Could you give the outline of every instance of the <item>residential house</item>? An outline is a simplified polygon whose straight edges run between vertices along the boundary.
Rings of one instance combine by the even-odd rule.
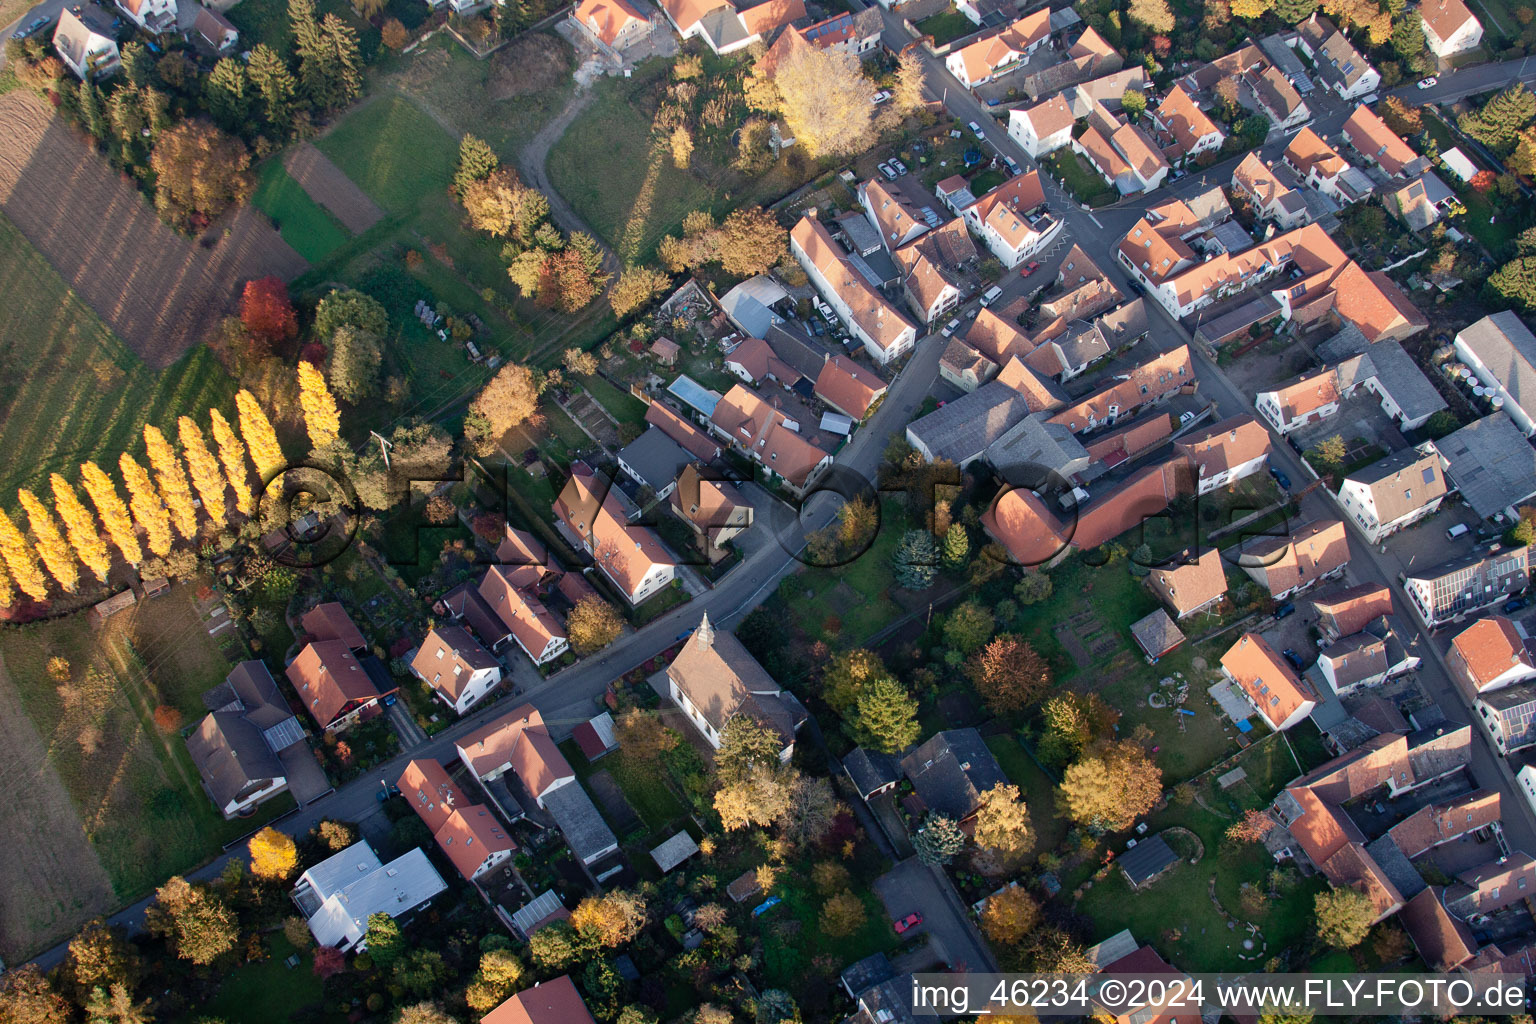
[[[800,424],[767,399],[743,385],[736,385],[719,402],[710,421],[711,428],[762,467],[771,478],[778,478],[795,496],[803,496],[811,485],[832,462],[832,455],[800,435]]]
[[[787,763],[793,752],[796,734],[808,716],[803,706],[791,694],[782,689],[731,633],[715,630],[706,614],[666,670],[670,697],[714,750],[719,748],[728,721],[743,714],[774,732],[782,743],[779,758]]]
[[[849,330],[879,364],[886,365],[909,352],[915,343],[918,329],[884,299],[853,265],[822,224],[809,214],[802,217],[790,234],[791,251],[825,300],[829,303]]]
[[[378,665],[377,659],[369,658],[373,666],[365,666],[343,639],[307,644],[285,671],[304,706],[325,732],[341,731],[362,720],[376,716],[386,695],[392,694],[398,689],[382,666],[371,672],[368,668]]]
[[[1228,591],[1224,559],[1215,547],[1201,549],[1198,554],[1188,548],[1152,570],[1147,577],[1148,585],[1163,603],[1171,609],[1177,619],[1181,620],[1214,608]]]
[[[652,402],[647,409],[644,422],[661,430],[692,455],[698,461],[707,463],[720,456],[721,452],[720,446],[704,432],[660,402]]]
[[[1198,494],[1204,494],[1235,483],[1262,470],[1269,456],[1270,442],[1268,431],[1251,416],[1239,415],[1194,432],[1177,440],[1174,447],[1195,465],[1198,479]]]
[[[1422,445],[1417,448],[1405,449],[1345,477],[1338,491],[1340,503],[1372,545],[1438,511],[1447,490],[1439,459],[1430,445]]]
[[[411,663],[411,672],[430,686],[438,697],[458,714],[463,715],[502,680],[501,664],[463,626],[443,625],[430,630]]]
[[[490,649],[495,650],[508,639],[513,640],[536,665],[544,665],[564,653],[569,647],[564,625],[548,609],[530,586],[517,586],[513,581],[518,570],[499,566],[489,566],[473,590],[475,611],[488,610],[492,618],[488,623],[484,614],[471,614],[462,602],[470,600],[457,589],[444,597],[453,613],[464,617]]]
[[[641,487],[649,489],[655,500],[662,500],[668,497],[682,468],[695,461],[692,454],[680,446],[661,430],[653,428],[645,431],[616,453],[616,461],[621,471]]]
[[[1497,790],[1479,789],[1449,801],[1423,806],[1387,831],[1396,846],[1410,859],[1414,859],[1446,843],[1496,827],[1501,820],[1500,794]]]
[[[725,369],[747,383],[754,386],[766,380],[772,380],[787,388],[792,388],[801,378],[800,372],[780,358],[768,341],[761,338],[749,336],[738,343],[725,355],[724,362]]]
[[[877,51],[884,28],[884,23],[877,8],[869,7],[855,13],[843,12],[796,31],[811,45],[820,49],[853,54],[862,59]]]
[[[737,3],[732,0],[662,0],[662,10],[684,40],[700,38],[718,55],[734,52],[771,37],[779,29],[807,16],[802,0],[765,0],[756,4]]]
[[[1447,478],[1466,503],[1482,518],[1489,519],[1502,514],[1512,519],[1518,518],[1517,508],[1536,495],[1536,452],[1513,421],[1498,411],[1471,423],[1432,443],[1439,456]]]
[[[1249,89],[1239,94],[1245,101],[1250,97],[1255,101],[1258,110],[1268,117],[1273,128],[1285,131],[1295,128],[1312,117],[1311,111],[1297,90],[1280,70],[1272,65],[1260,70],[1252,70],[1242,77]]]
[[[826,359],[814,385],[813,394],[828,406],[858,422],[863,420],[888,389],[889,384],[875,372],[842,355],[836,355]]]
[[[1244,544],[1239,552],[1239,568],[1266,589],[1274,600],[1279,601],[1342,573],[1349,559],[1347,533],[1342,520],[1325,519],[1309,523],[1282,537],[1257,537]]]
[[[536,707],[524,704],[457,741],[456,748],[462,762],[483,786],[502,780],[510,770],[536,806],[550,816],[581,863],[589,865],[606,858],[618,849],[617,841],[556,744]]]
[[[1386,585],[1368,583],[1312,598],[1311,603],[1318,617],[1317,626],[1325,641],[1331,642],[1362,631],[1373,621],[1393,614],[1391,591]]]
[[[518,847],[486,804],[472,804],[453,782],[440,762],[428,759],[417,759],[409,762],[396,784],[402,796],[423,821],[444,854],[455,866],[466,881],[473,881],[509,860]]]
[[[177,0],[115,0],[116,7],[137,27],[153,35],[159,35],[176,28],[178,19],[178,9]]]
[[[1001,365],[1017,354],[1026,354],[1033,349],[1032,341],[1012,323],[1004,319],[991,309],[985,307],[978,310],[976,317],[965,330],[964,336],[956,335],[947,345],[940,362],[940,376],[963,391],[972,392],[996,376]]]
[[[1336,695],[1342,697],[1363,688],[1379,684],[1388,678],[1391,667],[1386,640],[1362,631],[1342,639],[1322,649],[1316,663],[1318,671]]]
[[[1232,180],[1234,189],[1249,199],[1259,219],[1273,221],[1280,230],[1290,230],[1300,226],[1308,221],[1308,208],[1304,197],[1286,168],[1277,168],[1267,165],[1257,151],[1250,151],[1234,170]]]
[[[1529,584],[1530,567],[1527,547],[1504,549],[1496,543],[1481,551],[1419,570],[1409,570],[1401,581],[1408,603],[1430,629],[1464,619],[1526,590]]]
[[[965,87],[972,89],[991,81],[1022,63],[1047,40],[1050,34],[1050,9],[1045,7],[1023,16],[998,33],[971,43],[949,54],[945,59],[945,66]]]
[[[898,975],[885,953],[879,951],[852,964],[839,974],[842,987],[857,1008],[841,1024],[920,1024],[913,1005],[913,994],[915,990],[915,976],[909,973]]]
[[[1298,26],[1295,45],[1313,60],[1313,76],[1342,100],[1356,100],[1375,92],[1381,82],[1381,75],[1325,16],[1315,12]]]
[[[1421,427],[1437,412],[1447,407],[1445,401],[1419,368],[1415,360],[1395,340],[1381,340],[1371,343],[1351,324],[1317,348],[1318,356],[1329,359],[1343,357],[1334,367],[1336,386],[1341,399],[1349,399],[1362,388],[1378,399],[1381,409],[1406,432]]]
[[[1522,851],[1515,850],[1507,855],[1457,874],[1457,883],[1446,888],[1445,907],[1457,918],[1467,920],[1490,914],[1522,902],[1536,890],[1536,858]]]
[[[1456,334],[1454,348],[1457,358],[1469,367],[1483,387],[1491,389],[1502,412],[1528,437],[1536,435],[1536,337],[1515,312],[1507,310],[1484,317]]]
[[[1462,0],[1421,0],[1418,10],[1428,48],[1443,62],[1454,56],[1476,49],[1480,45],[1483,32],[1481,24]]]
[[[1243,634],[1222,656],[1221,665],[1223,676],[1239,688],[1260,715],[1277,731],[1289,729],[1309,716],[1317,704],[1317,694],[1268,643],[1261,635],[1252,632]]]
[[[1294,135],[1282,156],[1282,163],[1296,173],[1301,182],[1342,205],[1349,205],[1369,197],[1374,191],[1375,185],[1366,175],[1351,165],[1331,146],[1307,126]]]
[[[193,34],[213,53],[222,55],[231,52],[238,43],[239,35],[238,29],[222,14],[209,7],[199,6],[193,26]]]
[[[304,870],[290,896],[306,919],[317,945],[358,952],[365,950],[369,917],[378,912],[399,920],[413,913],[448,887],[420,848],[413,848],[385,866],[365,839]]]
[[[1061,230],[1062,222],[1047,210],[1044,188],[1036,170],[1012,178],[988,192],[964,210],[964,221],[980,236],[987,247],[1006,267],[1013,268],[1048,245]]]
[[[627,48],[647,38],[650,34],[653,26],[651,13],[636,0],[580,0],[569,19],[591,40],[607,53],[618,55]]]
[[[1076,119],[1071,109],[1061,95],[1057,94],[1047,100],[1027,109],[1013,108],[1009,113],[1008,134],[1036,160],[1069,144]]]
[[[862,183],[858,189],[858,198],[871,225],[879,234],[883,245],[892,253],[934,227],[920,205],[923,197],[910,193],[901,179],[889,183],[876,178]]]
[[[1536,676],[1536,642],[1527,636],[1523,625],[1501,615],[1493,615],[1476,621],[1455,636],[1445,658],[1447,670],[1469,701],[1485,693],[1523,682]]]
[[[1094,101],[1088,115],[1088,128],[1082,135],[1073,139],[1071,145],[1074,151],[1082,155],[1106,181],[1123,195],[1151,191],[1161,186],[1169,173],[1170,165],[1155,142],[1139,126],[1118,119],[1101,103]]]
[[[79,13],[67,7],[60,9],[58,24],[52,38],[54,48],[65,65],[82,81],[105,78],[116,72],[121,65],[115,30],[111,22],[97,6],[81,6]]]
[[[934,322],[956,307],[969,286],[966,269],[976,262],[978,254],[963,221],[954,218],[894,252],[892,257],[899,274],[904,298],[919,320],[926,323]]]
[[[1220,149],[1227,135],[1199,106],[1192,96],[1179,84],[1175,84],[1161,103],[1148,111],[1157,130],[1156,138],[1168,163],[1181,165],[1203,153]]]
[[[1427,170],[1393,190],[1384,194],[1384,205],[1414,231],[1422,231],[1455,212],[1460,204],[1455,192],[1431,170]]]
[[[1490,735],[1498,752],[1503,756],[1536,743],[1536,683],[1522,682],[1479,695],[1474,702],[1474,709]]]
[[[562,975],[551,980],[538,983],[511,996],[480,1019],[480,1024],[596,1024],[569,975]]]
[[[1331,369],[1324,369],[1272,390],[1259,392],[1255,397],[1255,408],[1279,434],[1286,435],[1298,429],[1331,417],[1338,411],[1341,398],[1337,386],[1337,374]]]
[[[899,759],[901,770],[910,782],[925,811],[948,817],[969,831],[980,804],[981,794],[1009,780],[975,728],[966,728],[938,732]]]
[[[287,771],[279,755],[305,742],[303,729],[284,701],[264,662],[247,659],[234,667],[221,685],[203,694],[208,713],[184,741],[212,802],[228,820],[248,813],[261,803],[288,789]],[[297,751],[298,756],[311,757],[307,748]]]
[[[1379,166],[1389,177],[1411,176],[1421,173],[1429,167],[1427,159],[1414,152],[1410,146],[1390,129],[1380,117],[1367,106],[1360,105],[1346,121],[1342,129],[1343,136],[1366,162]]]
[[[1428,887],[1407,902],[1400,915],[1402,924],[1423,961],[1433,971],[1448,972],[1472,960],[1476,954],[1479,943],[1468,925],[1450,914],[1443,902],[1446,887],[1436,885]]]
[[[1054,413],[1050,421],[1066,424],[1075,434],[1086,433],[1128,418],[1142,410],[1165,401],[1177,394],[1192,392],[1197,385],[1188,345],[1181,345],[1176,348],[1154,355],[1145,362],[1113,375],[1101,387]]]
[[[1078,39],[1067,49],[1064,60],[1028,74],[1019,84],[1019,89],[1033,100],[1058,94],[1069,88],[1102,76],[1112,75],[1124,68],[1124,59],[1116,48],[1091,27],[1085,27]],[[1140,88],[1145,84],[1144,68],[1132,68],[1135,87]],[[1138,71],[1144,72],[1139,77],[1133,74]]]
[[[672,581],[676,575],[676,563],[654,532],[646,527],[631,523],[606,479],[600,479],[585,463],[577,462],[571,466],[571,475],[554,506],[557,523],[572,535],[629,604],[638,605]]]
[[[672,510],[693,532],[706,553],[720,550],[724,544],[747,530],[753,522],[753,507],[733,484],[722,479],[714,479],[696,465],[688,465],[679,475],[670,500]]]
[[[1114,488],[1075,508],[1072,519],[1062,520],[1035,491],[1017,486],[1001,492],[981,519],[984,530],[1021,566],[1043,566],[1054,564],[1073,550],[1082,551],[1100,546],[1151,518],[1163,516],[1171,503],[1194,492],[1193,474],[1188,463],[1179,456],[1140,469]]]
[[[325,602],[315,606],[300,617],[300,625],[310,642],[343,641],[348,649],[360,654],[368,649],[367,641],[346,610],[339,602]]]

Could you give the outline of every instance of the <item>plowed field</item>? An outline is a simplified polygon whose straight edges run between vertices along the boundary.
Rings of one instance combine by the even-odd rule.
[[[147,364],[162,369],[205,338],[235,306],[245,281],[273,274],[289,281],[308,266],[257,211],[245,207],[226,217],[197,240],[184,237],[163,224],[132,183],[114,171],[35,95],[13,92],[0,98],[0,208],[99,316]]]
[[[284,158],[284,168],[314,201],[329,211],[354,235],[361,234],[376,223],[383,215],[383,210],[323,154],[311,144],[306,142],[290,150]]]

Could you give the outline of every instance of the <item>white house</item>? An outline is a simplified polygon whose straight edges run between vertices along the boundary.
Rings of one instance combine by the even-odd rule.
[[[1429,444],[1415,449],[1405,449],[1347,476],[1339,487],[1338,498],[1345,511],[1361,530],[1370,543],[1374,544],[1436,512],[1448,492],[1438,456]]]
[[[1217,423],[1175,441],[1175,450],[1186,457],[1196,467],[1199,481],[1197,494],[1204,494],[1235,483],[1262,470],[1268,458],[1271,446],[1268,431],[1252,416],[1240,415]]]
[[[1043,7],[1019,19],[1000,32],[972,43],[948,55],[945,60],[946,67],[966,88],[975,88],[1012,69],[1023,62],[1050,37],[1050,7]]]
[[[113,74],[120,66],[120,55],[112,25],[95,6],[81,8],[78,14],[67,7],[60,12],[58,25],[53,36],[53,44],[63,63],[81,80],[102,78]]]
[[[880,236],[882,244],[892,253],[932,228],[919,207],[894,183],[889,185],[877,179],[872,179],[858,186],[858,195],[868,221]]]
[[[631,605],[638,605],[676,579],[676,559],[651,529],[630,522],[613,490],[584,463],[578,462],[571,466],[571,476],[554,505],[557,522],[593,559],[597,566]],[[541,639],[546,644],[566,638],[553,636],[548,628],[541,628],[533,645],[523,644],[531,652]]]
[[[1148,110],[1160,136],[1159,140],[1164,146],[1164,154],[1181,163],[1222,146],[1226,137],[1220,126],[1201,110],[1199,106],[1182,85],[1178,84],[1173,87],[1161,104]]]
[[[1008,134],[1033,157],[1037,159],[1070,144],[1075,118],[1070,107],[1062,95],[1058,94],[1045,101],[1027,109],[1010,110]]]
[[[1046,206],[1044,189],[1038,171],[1031,171],[1010,179],[979,198],[962,212],[966,224],[979,235],[992,253],[1008,268],[1016,267],[1030,256],[1046,247],[1060,233],[1062,221],[1052,215]]]
[[[1536,766],[1527,765],[1520,768],[1516,773],[1516,780],[1521,791],[1534,810],[1536,810]]]
[[[1503,615],[1493,615],[1477,620],[1454,637],[1445,659],[1448,673],[1467,697],[1472,698],[1519,683],[1527,682],[1536,676],[1536,644],[1529,638],[1523,625]]]
[[[1484,387],[1492,390],[1504,414],[1528,437],[1536,435],[1536,420],[1532,417],[1536,408],[1536,337],[1515,312],[1506,310],[1483,318],[1459,332],[1454,338],[1454,349],[1458,358],[1469,367]]]
[[[206,6],[199,6],[193,28],[195,35],[212,51],[219,54],[229,53],[237,45],[239,37],[238,29],[223,15]]]
[[[1226,679],[1240,690],[1254,708],[1275,731],[1284,731],[1306,719],[1317,705],[1317,695],[1310,685],[1257,633],[1245,633],[1221,658],[1221,670]]]
[[[116,0],[116,6],[137,26],[147,32],[157,35],[176,28],[177,23],[178,9],[176,0]]]
[[[1462,0],[1423,0],[1418,9],[1428,47],[1441,61],[1474,49],[1480,45],[1483,33],[1482,25]]]
[[[802,217],[790,234],[790,249],[821,295],[875,361],[884,366],[910,352],[916,342],[917,328],[898,311],[854,268],[825,227],[812,215]]]
[[[1171,169],[1159,146],[1139,126],[1118,119],[1101,103],[1095,101],[1088,116],[1088,128],[1083,134],[1071,140],[1071,148],[1084,157],[1105,180],[1123,195],[1152,191],[1161,186]]]
[[[464,627],[446,625],[433,628],[423,641],[411,665],[412,673],[428,684],[439,698],[459,715],[463,715],[502,680],[501,664]]]
[[[1335,694],[1342,697],[1363,688],[1383,682],[1388,676],[1390,665],[1385,641],[1369,633],[1362,632],[1343,638],[1319,652],[1317,664],[1318,670]]]
[[[1299,28],[1293,39],[1287,41],[1314,60],[1315,75],[1329,89],[1345,100],[1359,99],[1372,93],[1380,86],[1380,74],[1333,23],[1315,11]]]
[[[305,870],[290,896],[305,917],[317,944],[351,952],[365,950],[369,916],[382,912],[399,920],[448,888],[421,848],[414,848],[384,866],[366,840],[361,841]]]
[[[670,697],[709,744],[718,750],[728,721],[740,715],[748,715],[775,733],[782,744],[779,759],[787,763],[793,753],[796,733],[809,716],[797,699],[782,689],[731,633],[715,631],[706,614],[666,671]]]
[[[1305,426],[1328,418],[1338,412],[1340,400],[1335,372],[1330,368],[1273,390],[1260,392],[1255,396],[1255,405],[1258,411],[1273,428],[1283,435]]]

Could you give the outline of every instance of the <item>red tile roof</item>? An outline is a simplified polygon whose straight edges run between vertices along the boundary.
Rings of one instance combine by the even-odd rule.
[[[593,31],[605,44],[612,46],[623,31],[633,22],[647,23],[648,19],[643,11],[629,0],[583,0],[575,9],[574,17]]]
[[[833,407],[856,420],[861,420],[878,397],[886,391],[888,383],[872,370],[840,354],[827,359],[814,384],[814,394]]]
[[[517,993],[481,1018],[481,1024],[596,1024],[569,976],[563,975]]]
[[[1500,614],[1475,621],[1452,640],[1452,649],[1465,666],[1471,682],[1480,690],[1510,669],[1523,666],[1526,671],[1536,673],[1536,665],[1526,648],[1525,641],[1512,621]]]
[[[1320,618],[1331,619],[1336,632],[1341,636],[1347,636],[1361,631],[1370,623],[1383,616],[1391,615],[1393,610],[1390,588],[1381,584],[1364,584],[1313,599],[1312,603]]]
[[[1223,668],[1243,690],[1273,726],[1279,727],[1307,702],[1317,700],[1315,692],[1268,643],[1263,637],[1256,633],[1246,633],[1222,655],[1221,663]]]
[[[1268,455],[1271,448],[1269,433],[1266,428],[1250,415],[1239,415],[1220,422],[1175,441],[1175,449],[1183,453],[1195,463],[1201,476],[1214,476]]]
[[[301,616],[301,626],[312,641],[320,642],[334,640],[344,641],[350,649],[362,649],[367,647],[367,641],[346,610],[339,602],[327,602],[316,606]]]
[[[322,727],[328,727],[354,704],[378,699],[381,695],[344,639],[308,644],[288,667],[286,673],[305,706]]]
[[[706,462],[720,455],[719,445],[691,423],[679,416],[660,402],[652,402],[647,409],[645,419],[648,424],[655,426],[696,458]]]
[[[1342,127],[1343,134],[1361,154],[1374,160],[1390,175],[1394,176],[1419,157],[1406,142],[1389,128],[1382,119],[1362,103],[1354,112]]]

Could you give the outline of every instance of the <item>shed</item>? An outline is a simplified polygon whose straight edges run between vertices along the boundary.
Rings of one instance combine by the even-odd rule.
[[[605,711],[599,715],[576,726],[572,735],[583,755],[590,762],[595,761],[618,748],[613,719],[610,712]]]
[[[570,913],[553,890],[547,890],[511,914],[512,922],[517,931],[528,937],[545,925],[569,918]]]
[[[727,886],[727,892],[733,902],[740,903],[757,893],[760,889],[756,869],[749,869],[740,875]]]
[[[135,604],[137,600],[135,593],[130,589],[126,589],[94,605],[91,610],[93,621],[97,624],[104,623],[111,615],[128,608]]]
[[[1117,862],[1134,890],[1153,882],[1165,871],[1180,860],[1159,833],[1142,841],[1119,857]]]
[[[145,579],[141,581],[142,596],[147,599],[160,596],[170,591],[170,581],[164,576]]]
[[[1150,659],[1155,660],[1172,651],[1185,641],[1185,637],[1174,621],[1163,608],[1159,608],[1131,625],[1131,631],[1137,643]]]
[[[680,831],[650,851],[650,855],[662,874],[667,874],[688,858],[699,852],[699,847],[690,834],[685,831]]]
[[[1456,146],[1441,153],[1441,159],[1446,168],[1464,182],[1469,182],[1478,172],[1478,168]]]
[[[674,364],[681,351],[681,346],[669,338],[663,336],[657,338],[650,348],[650,352],[661,364],[669,366]]]
[[[828,432],[848,436],[852,433],[854,422],[851,418],[845,415],[829,411],[823,413],[820,424],[821,429]]]

